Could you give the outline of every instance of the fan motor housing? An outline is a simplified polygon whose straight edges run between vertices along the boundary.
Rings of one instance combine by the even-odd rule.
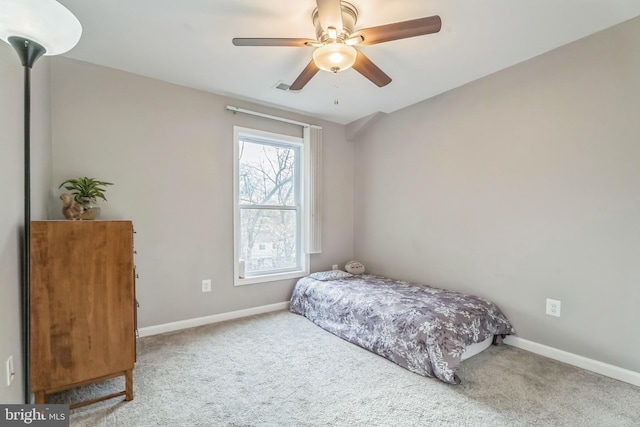
[[[355,26],[357,19],[358,12],[355,6],[350,3],[341,0],[341,6],[343,26],[343,32],[336,38],[343,40],[347,39],[354,31]],[[319,18],[318,10],[316,7],[312,13],[313,26],[315,27],[317,40],[324,43],[329,37],[326,32],[321,26]]]

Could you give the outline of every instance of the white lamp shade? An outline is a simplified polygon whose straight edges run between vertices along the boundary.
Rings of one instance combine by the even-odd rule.
[[[315,64],[322,70],[333,72],[337,72],[345,70],[351,67],[355,62],[357,54],[356,49],[351,46],[341,43],[330,43],[317,48],[313,53],[313,59]]]
[[[66,8],[55,0],[0,0],[0,38],[7,42],[9,37],[21,37],[36,42],[46,49],[45,55],[58,55],[66,52],[75,46],[79,40],[82,32],[82,26],[76,17]]]

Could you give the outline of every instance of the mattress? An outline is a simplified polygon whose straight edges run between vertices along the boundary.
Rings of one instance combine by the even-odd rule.
[[[407,282],[370,274],[352,275],[327,272],[323,275],[310,275],[299,280],[294,288],[290,308],[291,312],[303,315],[320,327],[346,340],[384,357],[413,372],[430,377],[435,377],[449,384],[457,384],[461,382],[456,373],[467,346],[499,336],[515,334],[515,330],[506,317],[494,303],[484,298],[416,283]]]

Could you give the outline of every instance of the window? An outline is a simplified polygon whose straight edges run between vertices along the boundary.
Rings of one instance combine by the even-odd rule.
[[[304,169],[304,144],[302,138],[265,132],[246,128],[234,127],[234,197],[235,285],[242,285],[298,277],[308,274],[309,256],[304,250],[306,214],[304,207],[305,188]]]

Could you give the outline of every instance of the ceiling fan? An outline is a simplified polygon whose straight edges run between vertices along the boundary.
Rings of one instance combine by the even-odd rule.
[[[365,46],[439,32],[441,28],[441,19],[438,15],[362,29],[355,31],[358,11],[351,3],[339,0],[316,0],[317,8],[311,13],[317,39],[297,38],[234,38],[232,41],[235,46],[269,46],[314,47],[313,58],[288,89],[291,90],[301,90],[320,69],[336,73],[352,67],[361,74],[379,87],[385,86],[391,82],[391,78],[378,67],[365,55],[353,46]]]

